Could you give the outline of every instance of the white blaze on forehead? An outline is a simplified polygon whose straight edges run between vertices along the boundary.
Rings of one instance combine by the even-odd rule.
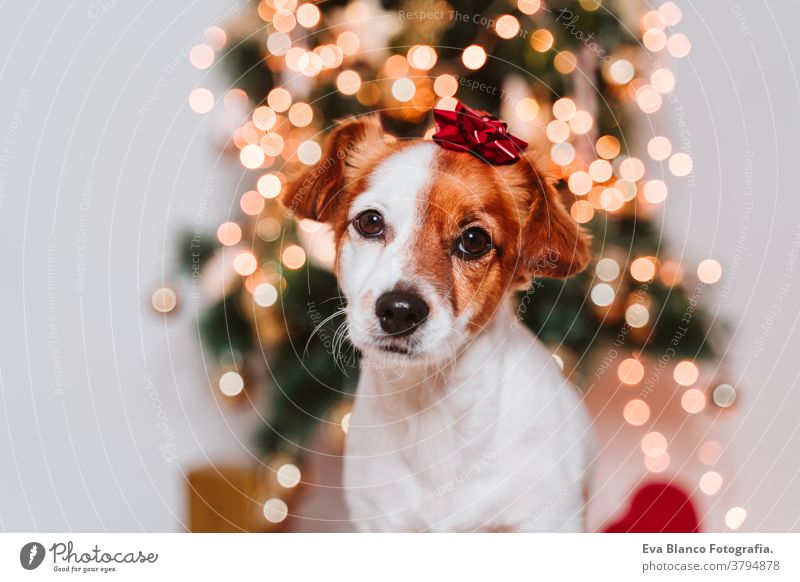
[[[390,235],[386,244],[377,244],[373,241],[355,241],[359,248],[360,268],[370,271],[368,285],[377,293],[389,291],[402,280],[408,280],[411,273],[406,272],[411,243],[415,230],[421,222],[419,200],[424,194],[431,180],[431,169],[437,146],[431,143],[419,143],[388,157],[377,166],[369,178],[367,189],[355,199],[349,213],[351,220],[366,209],[374,209],[380,211]]]
[[[417,202],[431,179],[431,169],[437,146],[431,143],[422,143],[407,148],[388,157],[376,167],[369,179],[368,188],[356,198],[350,212],[351,219],[366,208],[374,208],[382,211],[397,236],[409,226],[419,219]]]

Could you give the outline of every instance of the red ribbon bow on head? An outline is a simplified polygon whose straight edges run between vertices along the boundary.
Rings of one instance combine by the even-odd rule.
[[[434,109],[434,116],[438,131],[433,136],[433,140],[442,147],[452,150],[469,152],[494,165],[500,165],[514,163],[520,159],[520,153],[527,147],[528,143],[508,133],[506,123],[484,112],[471,109],[458,101],[455,111]]]

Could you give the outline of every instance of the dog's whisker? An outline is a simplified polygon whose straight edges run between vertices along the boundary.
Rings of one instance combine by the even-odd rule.
[[[307,356],[310,344],[316,334],[328,323],[337,317],[344,315],[346,315],[346,311],[343,307],[342,309],[338,309],[331,315],[321,321],[312,331],[308,339],[303,351],[303,357]]]

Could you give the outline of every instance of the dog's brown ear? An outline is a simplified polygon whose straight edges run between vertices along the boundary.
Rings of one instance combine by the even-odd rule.
[[[567,278],[584,270],[591,259],[590,237],[571,217],[565,208],[557,191],[549,178],[539,170],[531,155],[526,154],[516,165],[523,174],[530,197],[528,201],[530,207],[527,216],[523,219],[520,261],[522,268],[519,273],[527,282],[532,278]]]
[[[280,196],[281,202],[296,216],[322,222],[329,222],[339,205],[348,184],[359,176],[359,169],[375,151],[385,147],[383,127],[377,117],[373,116],[341,121],[328,137],[320,161],[293,178]]]

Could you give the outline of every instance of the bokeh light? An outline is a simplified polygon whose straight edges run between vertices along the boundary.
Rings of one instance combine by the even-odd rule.
[[[640,399],[631,399],[625,406],[623,410],[623,416],[626,422],[634,426],[642,426],[650,419],[650,408],[647,403]]]
[[[645,370],[640,361],[634,358],[626,358],[618,365],[617,372],[618,377],[621,382],[628,385],[634,385],[639,383],[644,378]]]
[[[696,364],[690,360],[683,360],[676,365],[673,371],[674,380],[680,385],[685,386],[690,386],[697,382],[699,375],[699,370]]]

